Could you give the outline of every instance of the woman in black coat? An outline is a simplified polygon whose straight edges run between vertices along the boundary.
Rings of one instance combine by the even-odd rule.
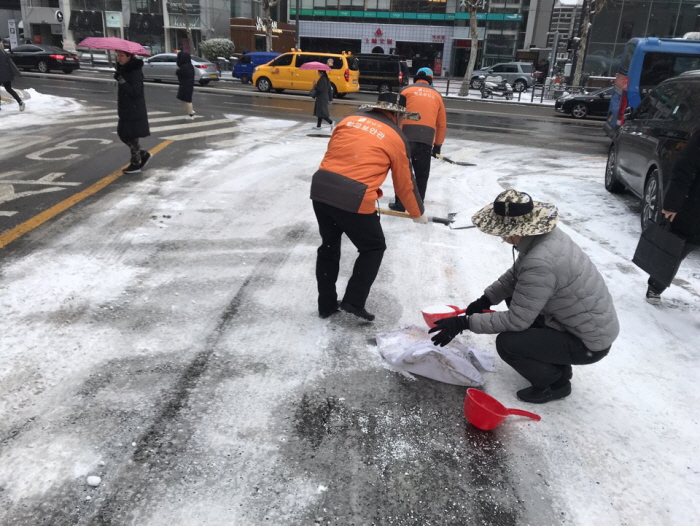
[[[179,87],[177,95],[177,99],[181,101],[189,119],[193,121],[195,112],[193,108],[192,101],[194,86],[194,79],[195,73],[190,54],[182,51],[177,54],[177,68],[176,72],[179,83]]]
[[[139,138],[150,136],[150,132],[144,93],[143,61],[129,53],[117,50],[117,65],[114,77],[118,84],[118,128],[117,132],[120,140],[129,146],[131,154],[130,164],[124,173],[138,173],[144,167],[151,157],[150,153],[140,147]]]
[[[20,76],[20,73],[16,66],[8,54],[0,47],[0,83],[11,96],[16,100],[20,107],[20,111],[24,111],[25,105],[19,96],[12,88],[12,82],[16,76]]]
[[[664,196],[662,214],[671,224],[671,231],[680,235],[686,239],[686,245],[683,255],[683,259],[700,245],[700,183],[700,128],[696,128],[684,149],[679,152],[673,166],[669,185]],[[646,296],[648,302],[655,305],[660,304],[660,296],[666,287],[650,277],[648,281],[648,288]]]
[[[330,81],[325,71],[319,70],[319,77],[310,95],[315,98],[314,112],[313,115],[317,117],[317,123],[316,128],[320,130],[322,121],[323,119],[330,124],[333,129],[333,122],[330,118],[329,111],[329,104],[333,97],[332,89]]]

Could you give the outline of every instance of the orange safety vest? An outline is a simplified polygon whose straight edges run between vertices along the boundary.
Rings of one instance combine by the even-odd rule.
[[[421,79],[412,85],[402,89],[400,93],[406,97],[406,109],[411,112],[417,112],[421,115],[419,121],[403,120],[402,129],[409,141],[424,143],[430,145],[442,145],[444,141],[447,127],[445,106],[441,94],[426,81]]]

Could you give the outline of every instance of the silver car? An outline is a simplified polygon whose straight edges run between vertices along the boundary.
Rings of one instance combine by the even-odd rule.
[[[161,53],[153,56],[144,60],[143,72],[145,80],[166,81],[170,81],[177,82],[176,70],[177,66],[176,62],[177,54],[173,53]],[[196,56],[192,56],[191,61],[195,71],[195,81],[203,86],[207,85],[210,81],[216,81],[220,80],[220,72],[217,66],[205,59]]]
[[[473,71],[470,81],[470,87],[474,89],[480,89],[483,82],[480,76],[500,76],[511,85],[516,92],[523,92],[535,81],[532,77],[534,70],[532,63],[522,62],[498,63],[490,67]]]

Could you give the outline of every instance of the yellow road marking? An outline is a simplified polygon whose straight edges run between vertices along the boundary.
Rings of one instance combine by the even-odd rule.
[[[18,238],[34,229],[88,197],[95,194],[116,180],[124,175],[123,171],[128,165],[125,166],[105,177],[96,183],[82,191],[75,194],[31,218],[10,230],[0,235],[0,248],[2,248]],[[167,140],[149,150],[153,156],[174,142]]]

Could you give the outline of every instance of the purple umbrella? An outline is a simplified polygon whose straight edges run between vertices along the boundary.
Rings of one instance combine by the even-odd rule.
[[[150,56],[150,54],[141,44],[115,37],[88,37],[79,43],[77,47],[86,47],[90,48],[117,51],[121,51],[137,55]]]
[[[313,61],[302,64],[299,69],[308,70],[322,70],[327,72],[331,72],[331,68],[327,65],[317,61]]]

